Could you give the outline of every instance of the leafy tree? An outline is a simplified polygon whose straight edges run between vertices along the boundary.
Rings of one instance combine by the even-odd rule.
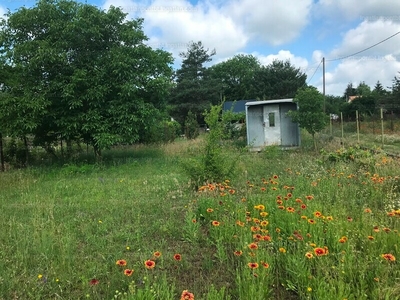
[[[189,110],[198,117],[198,122],[204,123],[203,111],[209,108],[211,104],[218,103],[221,96],[217,81],[210,76],[210,72],[205,65],[212,61],[212,56],[216,54],[215,50],[205,49],[200,41],[196,43],[192,42],[189,44],[187,52],[181,52],[179,56],[183,58],[181,68],[176,71],[176,84],[172,91],[170,103],[171,103],[171,114],[176,120],[183,124]]]
[[[300,69],[293,66],[288,59],[287,61],[274,60],[272,63],[266,66],[262,66],[256,73],[257,97],[261,99],[278,99],[293,98],[295,95],[298,89],[305,86],[307,76]]]
[[[32,133],[39,144],[52,143],[59,138],[70,140],[84,140],[93,145],[97,154],[103,149],[118,143],[132,143],[138,141],[142,133],[156,121],[157,112],[165,107],[165,101],[170,84],[172,58],[170,54],[161,50],[153,50],[144,43],[147,39],[142,29],[143,19],[127,21],[125,14],[118,8],[112,7],[107,11],[102,11],[94,6],[67,0],[39,0],[34,8],[21,8],[14,13],[8,13],[8,19],[1,21],[0,48],[0,59],[3,65],[12,70],[12,75],[5,82],[10,96],[0,103],[0,110],[8,109],[4,117],[10,128],[10,133],[15,136],[24,136]]]
[[[400,77],[395,76],[392,82],[392,89],[390,97],[390,104],[388,108],[389,112],[390,110],[392,114],[400,114]]]
[[[255,98],[256,92],[255,82],[257,81],[256,74],[260,69],[261,65],[257,58],[252,55],[247,55],[239,54],[225,61],[215,65],[210,68],[211,74],[212,77],[218,79],[222,86],[222,96],[230,101],[249,99]]]
[[[364,82],[360,82],[356,89],[356,94],[360,96],[369,96],[371,94],[371,90],[369,86],[363,81]]]
[[[354,96],[357,95],[357,92],[355,88],[354,88],[352,83],[350,82],[347,86],[344,93],[343,97],[347,100],[348,100],[350,96]]]
[[[289,111],[288,115],[290,116],[293,122],[297,122],[301,128],[305,129],[312,135],[315,149],[317,148],[315,138],[315,134],[321,130],[325,127],[328,121],[328,116],[323,112],[324,102],[324,97],[316,88],[312,87],[306,87],[298,90],[295,96],[293,101],[298,104],[298,111]]]
[[[326,95],[325,98],[325,105],[326,105],[325,109],[326,113],[330,114],[334,114],[339,115],[341,110],[341,106],[345,103],[345,99],[344,98],[340,96]]]
[[[186,138],[190,139],[194,139],[199,136],[199,125],[197,121],[197,116],[190,110],[187,115],[185,121],[185,134]]]

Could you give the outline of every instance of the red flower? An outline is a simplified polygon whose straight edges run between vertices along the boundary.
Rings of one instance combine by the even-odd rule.
[[[220,225],[220,222],[216,221],[212,221],[212,225],[216,227]]]
[[[131,269],[125,269],[124,271],[124,275],[129,276],[131,276],[132,275],[134,271]]]
[[[252,269],[255,269],[259,267],[258,263],[248,263],[248,267]]]
[[[327,250],[324,248],[323,248],[317,247],[319,248],[315,248],[314,251],[314,252],[316,256],[320,256],[327,255]]]
[[[144,263],[144,264],[147,269],[153,269],[155,266],[155,262],[151,260],[146,260]]]
[[[252,243],[248,245],[249,249],[258,249],[258,245],[256,243]]]
[[[262,262],[262,266],[265,268],[269,268],[269,264],[265,262]]]
[[[117,260],[116,263],[117,265],[122,266],[126,266],[127,264],[126,260],[124,260],[120,259],[122,260]]]
[[[181,254],[175,254],[173,258],[175,259],[173,260],[180,261],[181,261],[182,257]]]
[[[160,251],[156,251],[157,252],[154,252],[153,256],[156,258],[162,257],[160,256],[162,255]]]
[[[234,251],[234,255],[236,256],[240,256],[244,253],[242,251],[238,250],[236,251]]]
[[[188,290],[184,290],[181,295],[181,296],[180,300],[194,300],[194,294],[189,292]]]
[[[394,255],[390,254],[384,254],[380,255],[383,256],[381,257],[388,261],[395,261],[396,259]]]
[[[90,280],[89,283],[89,284],[93,286],[94,285],[95,285],[99,284],[99,280],[98,280],[94,278]]]

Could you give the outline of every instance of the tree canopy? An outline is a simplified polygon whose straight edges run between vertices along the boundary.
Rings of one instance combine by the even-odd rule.
[[[171,54],[161,50],[153,50],[144,43],[148,40],[142,29],[143,19],[127,20],[126,15],[118,8],[112,7],[107,11],[103,11],[94,6],[67,0],[39,0],[34,8],[23,7],[13,13],[8,12],[7,19],[0,21],[0,64],[3,74],[2,89],[6,96],[1,98],[0,109],[3,113],[0,121],[9,133],[16,136],[34,135],[39,144],[51,142],[60,137],[67,139],[82,139],[91,144],[98,150],[108,147],[117,143],[130,143],[140,140],[140,134],[154,122],[159,110],[166,105],[165,100],[169,89],[172,72],[171,65],[173,61]]]

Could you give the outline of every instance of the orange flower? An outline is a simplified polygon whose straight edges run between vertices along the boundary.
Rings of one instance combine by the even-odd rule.
[[[263,235],[263,240],[266,241],[271,241],[272,240],[271,236],[267,235],[265,235],[264,237]]]
[[[260,231],[260,227],[255,226],[251,226],[251,231],[254,232]]]
[[[327,255],[327,249],[318,247],[319,248],[315,248],[314,251],[314,252],[316,256],[320,256]]]
[[[126,260],[124,260],[120,259],[122,260],[117,260],[116,263],[117,265],[122,266],[126,266],[127,264]]]
[[[315,220],[311,219],[306,220],[309,222],[307,223],[314,224],[315,224]]]
[[[314,211],[314,216],[318,218],[319,217],[323,214],[322,213],[318,211],[316,211],[315,213]]]
[[[216,221],[212,221],[212,225],[215,226],[219,226],[220,224],[220,222]]]
[[[301,218],[302,219],[307,220],[307,216],[302,215]]]
[[[300,203],[302,203],[302,200],[300,198],[296,198],[295,202]]]
[[[269,216],[268,215],[268,213],[264,211],[262,212],[260,212],[260,216],[263,217]]]
[[[282,200],[278,200],[275,202],[279,205],[282,205],[283,203],[283,201]]]
[[[353,218],[349,216],[347,217],[347,221],[352,222],[353,220]]]
[[[287,207],[286,210],[290,213],[296,212],[294,211],[296,210],[292,207]]]
[[[240,256],[244,253],[243,252],[239,250],[235,250],[237,251],[234,251],[234,255],[236,256]]]
[[[268,221],[264,220],[263,221],[262,220],[260,224],[262,227],[266,227],[269,223]]]
[[[277,209],[284,210],[285,208],[285,207],[281,205],[277,207],[279,208]]]
[[[248,245],[249,249],[258,249],[258,245],[256,243],[252,243]]]
[[[206,212],[207,211],[209,213],[213,212],[214,210],[211,208],[207,208]]]
[[[308,207],[304,204],[301,204],[301,209],[306,209]]]
[[[267,269],[268,267],[269,269],[269,264],[265,262],[262,262],[262,266]]]
[[[363,212],[367,213],[371,213],[373,211],[369,208],[367,208],[363,210],[365,211]]]
[[[333,217],[332,216],[328,216],[325,218],[329,221],[332,221],[333,219]]]
[[[252,262],[254,263],[248,263],[248,267],[252,269],[255,269],[259,267],[258,263]]]
[[[157,251],[155,252],[153,253],[155,254],[153,254],[155,258],[157,258],[161,257],[161,252]]]
[[[380,255],[383,256],[381,257],[388,261],[392,261],[392,262],[396,260],[395,256],[391,254],[384,254]]]
[[[309,259],[313,258],[313,254],[310,252],[308,252],[304,255]]]
[[[307,200],[311,200],[315,198],[311,195],[307,195],[306,198]]]
[[[379,231],[379,226],[374,226],[373,228],[374,232],[379,232],[380,230]]]
[[[345,236],[344,236],[340,238],[339,241],[340,243],[344,243],[347,242],[348,238]]]
[[[124,275],[129,276],[131,276],[132,275],[134,271],[131,269],[125,269],[124,271]]]
[[[180,300],[194,300],[194,294],[189,292],[188,290],[184,290],[181,295],[181,296]]]
[[[279,252],[284,253],[286,253],[286,249],[282,247],[280,249],[279,247]]]
[[[255,209],[263,211],[265,208],[265,206],[261,204],[254,206]]]
[[[181,254],[175,254],[173,258],[175,259],[173,260],[180,261],[181,261],[182,257]]]
[[[386,231],[384,232],[388,233],[392,230],[391,229],[386,227],[382,229],[384,230],[382,231]]]
[[[369,241],[370,240],[374,240],[374,237],[372,236],[368,236]]]
[[[155,262],[151,260],[146,260],[144,263],[144,264],[147,269],[153,269],[155,266]]]
[[[243,227],[244,226],[244,222],[242,222],[238,220],[237,222],[236,220],[236,225]]]

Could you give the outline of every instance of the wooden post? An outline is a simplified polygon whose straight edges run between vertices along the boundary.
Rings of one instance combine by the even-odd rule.
[[[383,114],[383,110],[381,107],[380,111],[381,125],[381,138],[382,148],[384,145],[384,129]]]
[[[0,134],[0,157],[1,171],[4,172],[5,170],[5,162],[3,148],[3,139],[1,131]]]
[[[360,129],[359,122],[359,117],[358,110],[356,110],[356,118],[357,134],[357,140],[359,145],[360,140],[359,139],[359,127]]]
[[[344,136],[343,121],[343,114],[341,111],[341,132],[342,146],[344,146]]]
[[[333,123],[331,115],[330,116],[330,135],[333,136],[333,124],[331,123]]]

